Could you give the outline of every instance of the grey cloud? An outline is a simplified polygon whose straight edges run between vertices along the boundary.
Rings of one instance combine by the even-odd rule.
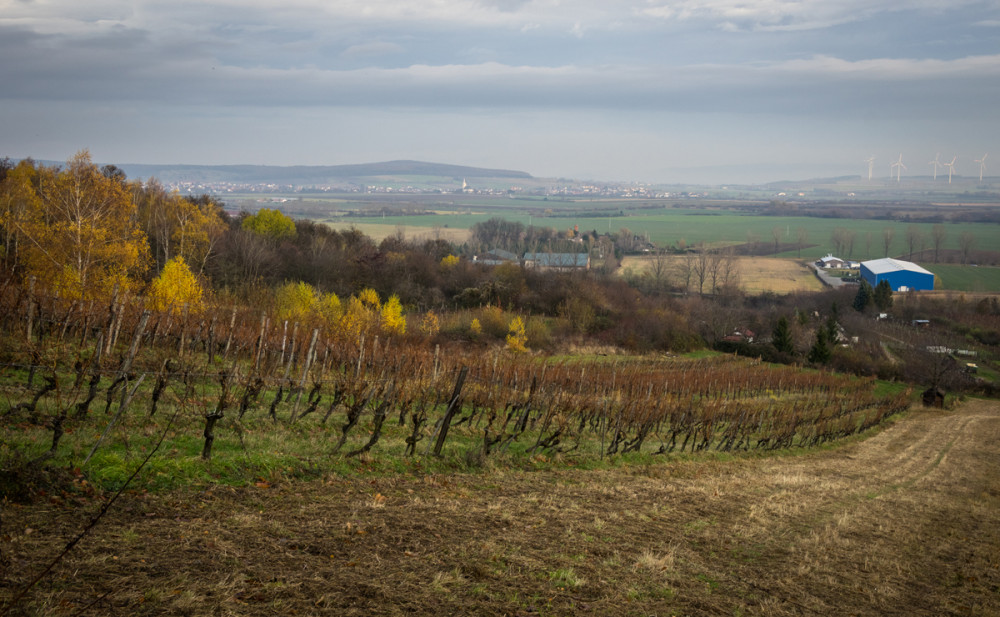
[[[353,59],[366,58],[375,58],[387,55],[403,53],[405,49],[403,46],[396,43],[381,41],[375,41],[348,46],[341,54],[342,56]]]
[[[339,70],[310,67],[281,68],[264,64],[236,66],[222,62],[212,51],[154,41],[148,32],[118,28],[101,37],[79,37],[68,40],[8,28],[0,30],[0,55],[17,60],[0,65],[0,77],[7,86],[0,97],[27,100],[123,100],[202,105],[425,107],[630,109],[804,114],[820,112],[841,115],[872,105],[897,106],[912,114],[932,114],[949,100],[973,113],[979,104],[1000,89],[1000,56],[975,56],[951,61],[931,60],[879,59],[852,62],[827,56],[781,62],[672,66],[514,66],[496,62]],[[347,54],[357,55],[399,52],[396,44],[376,42],[349,48]]]

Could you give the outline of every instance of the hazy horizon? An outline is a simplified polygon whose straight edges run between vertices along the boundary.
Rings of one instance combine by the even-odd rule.
[[[96,161],[150,164],[336,165],[395,160],[415,160],[524,171],[542,177],[654,183],[741,184],[867,174],[866,158],[875,155],[874,177],[888,177],[890,163],[902,155],[908,176],[930,175],[936,154],[963,176],[979,175],[976,160],[1000,144],[994,101],[1000,93],[1000,1],[911,2],[843,1],[633,0],[611,4],[589,0],[294,1],[273,5],[242,0],[211,0],[201,3],[105,0],[91,2],[0,0],[0,49],[3,53],[0,132],[3,155],[65,160],[86,147]]]

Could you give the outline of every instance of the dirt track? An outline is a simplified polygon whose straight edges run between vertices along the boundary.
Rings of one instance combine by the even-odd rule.
[[[494,470],[475,475],[338,480],[126,498],[11,614],[71,614],[110,591],[84,614],[305,615],[972,615],[1000,615],[1000,402],[971,401],[955,412],[916,411],[871,439],[808,455],[720,462],[679,462],[613,471],[515,472]],[[49,505],[6,508],[0,546],[9,562],[0,591],[0,614],[15,588],[39,571],[86,522],[85,514]]]

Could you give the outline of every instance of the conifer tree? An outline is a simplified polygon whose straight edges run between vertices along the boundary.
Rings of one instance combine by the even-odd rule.
[[[893,306],[892,289],[888,281],[883,278],[874,289],[873,298],[875,304],[881,312],[885,312]]]
[[[782,316],[778,320],[772,333],[772,343],[776,350],[783,353],[793,353],[794,350],[788,321],[786,317]]]
[[[864,279],[862,279],[857,293],[853,302],[853,308],[859,312],[863,312],[873,301],[874,290],[868,281]]]
[[[816,340],[809,353],[808,358],[809,362],[815,364],[825,364],[830,360],[832,353],[829,343],[827,329],[824,327],[817,329]]]

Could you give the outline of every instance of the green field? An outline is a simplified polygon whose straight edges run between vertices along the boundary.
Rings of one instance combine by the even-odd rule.
[[[759,216],[719,211],[706,212],[666,209],[649,214],[610,217],[538,216],[512,212],[499,213],[493,212],[415,216],[387,217],[383,219],[359,218],[357,222],[373,222],[418,227],[467,227],[495,216],[528,224],[565,229],[579,226],[580,231],[617,232],[624,227],[638,234],[648,234],[651,241],[659,245],[673,245],[683,239],[688,246],[704,243],[711,245],[743,244],[754,241],[766,246],[773,243],[772,230],[779,229],[781,244],[797,243],[797,229],[804,228],[807,233],[806,244],[813,246],[802,250],[802,258],[816,259],[834,250],[831,237],[835,229],[842,228],[856,232],[854,250],[849,254],[839,256],[859,260],[883,258],[882,231],[890,227],[894,234],[888,255],[906,258],[909,250],[906,240],[907,227],[914,225],[921,231],[926,239],[923,249],[930,251],[932,224],[848,219],[830,219],[811,217],[781,217]],[[944,250],[957,250],[962,232],[971,232],[976,238],[975,250],[992,250],[1000,245],[1000,225],[969,223],[947,223]],[[773,255],[779,257],[798,257],[798,250],[792,250]]]
[[[888,256],[911,259],[907,231],[912,226],[919,230],[924,240],[915,244],[912,260],[925,263],[931,260],[933,223],[911,223],[907,221],[813,217],[809,216],[761,216],[735,201],[705,200],[694,203],[690,200],[571,198],[519,195],[514,198],[443,193],[439,194],[341,194],[301,196],[276,206],[293,215],[330,223],[338,227],[372,224],[406,228],[470,229],[476,223],[498,217],[528,225],[550,227],[562,230],[578,227],[581,232],[616,233],[624,228],[644,236],[659,246],[676,245],[682,241],[688,246],[703,244],[713,246],[759,244],[759,252],[766,252],[773,246],[775,229],[779,234],[778,242],[786,248],[799,243],[799,229],[805,230],[805,248],[786,250],[770,256],[813,260],[835,251],[832,237],[835,230],[844,229],[855,233],[853,248],[837,256],[860,261],[884,257],[883,230],[893,230]],[[944,223],[946,234],[942,251],[958,251],[961,234],[970,232],[976,240],[971,259],[989,265],[992,260],[976,253],[997,251],[1000,247],[1000,225],[985,223]],[[998,289],[991,276],[949,273],[947,288],[984,286],[989,289]],[[359,212],[383,210],[427,211],[435,214],[386,216],[358,216]],[[272,207],[265,199],[252,205]]]
[[[1000,267],[982,267],[964,266],[949,264],[921,264],[936,275],[936,289],[975,292],[1000,292]]]

